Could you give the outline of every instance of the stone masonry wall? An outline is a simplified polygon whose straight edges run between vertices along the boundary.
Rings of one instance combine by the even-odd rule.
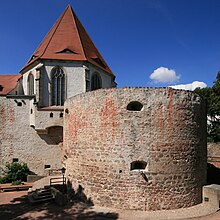
[[[220,168],[220,143],[208,143],[207,149],[208,151],[208,159],[207,157],[208,163],[209,163],[214,165],[215,167]]]
[[[10,163],[13,161],[13,158],[17,158],[21,162],[27,163],[31,171],[37,174],[42,175],[47,175],[48,173],[44,166],[47,165],[51,165],[51,169],[57,169],[62,167],[61,160],[61,145],[58,145],[54,139],[48,135],[39,135],[30,125],[30,99],[16,99],[12,98],[0,97],[0,166],[4,166],[7,162]],[[17,102],[21,103],[21,106],[17,106]],[[48,117],[49,119],[49,112]]]
[[[80,190],[97,205],[126,209],[152,210],[173,209],[192,206],[201,202],[202,194],[202,188],[206,179],[206,117],[205,104],[199,96],[191,92],[166,88],[151,89],[147,88],[125,88],[121,89],[103,89],[76,96],[67,100],[65,104],[64,131],[64,141],[63,154],[67,168],[66,173],[76,191]],[[144,106],[140,111],[127,111],[127,105],[133,101],[138,101]],[[144,168],[137,165],[136,169],[131,168],[131,163],[136,161],[143,162],[147,164]]]

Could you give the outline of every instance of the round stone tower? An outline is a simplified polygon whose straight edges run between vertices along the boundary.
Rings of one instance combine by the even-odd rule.
[[[150,210],[173,209],[192,206],[201,202],[202,196],[202,188],[206,179],[206,110],[204,101],[196,94],[192,92],[167,88],[123,88],[121,89],[103,89],[90,92],[73,97],[67,100],[65,106],[64,129],[64,140],[63,155],[67,170],[67,176],[72,183],[75,191],[79,190],[88,198],[98,205],[126,209]]]

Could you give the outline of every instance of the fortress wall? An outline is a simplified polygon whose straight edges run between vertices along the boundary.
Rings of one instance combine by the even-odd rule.
[[[34,128],[30,126],[30,117],[33,117],[30,113],[30,99],[0,97],[0,166],[4,166],[6,163],[10,163],[17,158],[19,163],[20,162],[28,163],[27,164],[31,171],[39,175],[47,175],[49,170],[45,170],[45,165],[50,165],[52,169],[62,168],[61,159],[61,145],[57,145],[56,140],[46,134],[39,135]],[[45,122],[49,116],[48,112],[48,116],[44,118]],[[18,106],[17,103],[21,103],[21,106]]]
[[[167,88],[124,88],[120,89],[102,89],[73,97],[67,100],[65,104],[64,131],[64,142],[63,155],[67,170],[66,173],[76,191],[80,190],[97,205],[126,209],[152,210],[173,209],[192,206],[201,202],[202,194],[202,188],[206,179],[206,115],[205,104],[201,98],[192,92]],[[127,109],[129,102],[132,110],[132,101],[136,101],[136,109],[140,103],[144,106],[140,111],[131,111]]]

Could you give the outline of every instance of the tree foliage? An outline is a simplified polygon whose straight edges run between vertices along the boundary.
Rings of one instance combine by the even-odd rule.
[[[3,171],[3,177],[0,178],[0,183],[11,183],[17,181],[26,181],[27,176],[29,173],[30,172],[28,167],[27,164],[23,164],[16,162],[12,162],[14,163],[10,163],[6,164],[5,169]]]
[[[210,88],[201,88],[203,89],[198,88],[194,91],[198,94],[205,98],[207,102],[207,111],[208,121],[207,125],[208,139],[209,142],[220,142],[220,70],[217,75],[215,82],[214,80],[214,85]]]

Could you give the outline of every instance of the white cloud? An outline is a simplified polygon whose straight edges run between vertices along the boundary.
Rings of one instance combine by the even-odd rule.
[[[175,71],[176,70],[169,69],[165,67],[160,67],[155,70],[154,71],[150,76],[150,79],[154,80],[154,82],[159,83],[171,83],[176,82],[180,79],[180,75],[177,75]]]
[[[192,91],[199,87],[202,88],[208,87],[207,86],[207,84],[203,82],[197,81],[195,81],[189,84],[183,84],[171,86],[168,87],[171,87],[175,89],[191,90]]]

